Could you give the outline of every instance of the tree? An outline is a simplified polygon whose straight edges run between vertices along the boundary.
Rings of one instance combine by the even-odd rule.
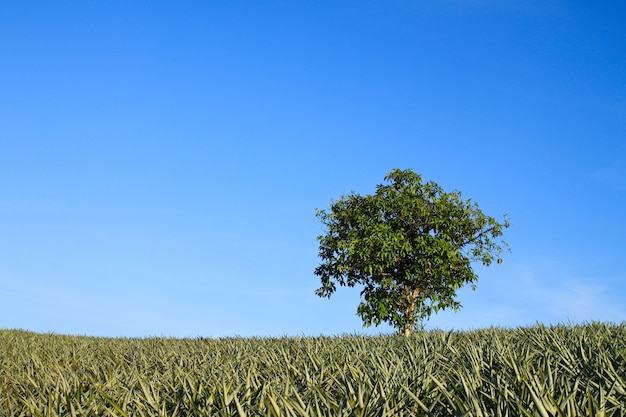
[[[315,275],[320,277],[322,286],[315,291],[318,296],[331,298],[338,285],[352,287],[362,284],[361,299],[357,312],[366,327],[385,322],[398,329],[399,333],[408,336],[435,312],[449,308],[458,311],[461,305],[456,299],[457,290],[469,282],[475,290],[476,275],[472,268],[472,262],[478,261],[487,266],[494,261],[501,263],[500,253],[508,246],[502,237],[503,229],[510,226],[506,214],[502,222],[484,214],[472,200],[463,200],[460,191],[447,193],[434,182],[423,182],[422,177],[411,170],[394,169],[385,178],[386,184],[377,185],[375,194],[363,196],[353,193],[331,202],[329,211],[316,209],[316,215],[327,228],[325,235],[318,236],[321,264],[315,268]]]

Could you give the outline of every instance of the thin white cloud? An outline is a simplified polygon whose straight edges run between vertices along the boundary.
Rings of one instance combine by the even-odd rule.
[[[544,322],[564,322],[571,321],[576,322],[596,320],[619,321],[626,318],[626,311],[618,301],[612,297],[609,277],[573,277],[571,273],[564,272],[562,278],[549,267],[541,269],[537,267],[527,266],[517,267],[517,272],[513,278],[506,287],[510,296],[504,297],[507,292],[502,292],[502,301],[508,305],[507,309],[514,308],[518,311],[520,316]]]
[[[477,291],[473,292],[465,288],[459,292],[459,299],[463,305],[462,309],[457,313],[448,310],[433,316],[427,324],[427,328],[460,329],[482,328],[494,326],[503,327],[531,326],[538,322],[548,325],[569,322],[579,323],[593,321],[603,321],[620,322],[626,320],[626,309],[621,305],[619,293],[612,287],[613,277],[578,277],[571,273],[554,271],[555,265],[546,263],[537,266],[527,265],[517,265],[498,271],[490,271],[479,279]]]
[[[545,310],[562,321],[570,320],[575,322],[595,320],[617,321],[626,318],[625,309],[610,298],[610,289],[606,286],[601,284],[602,280],[591,280],[569,279],[558,286],[536,285],[534,290],[537,292],[536,299],[545,305]]]

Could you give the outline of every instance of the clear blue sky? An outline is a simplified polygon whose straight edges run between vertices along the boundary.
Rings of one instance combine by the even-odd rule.
[[[430,320],[428,328],[458,329],[626,319],[626,24],[626,7],[622,2],[477,0],[407,1],[81,1],[29,2],[4,0],[0,10],[0,327],[46,332],[110,336],[270,336],[392,332],[389,327],[363,329],[356,313],[358,289],[341,289],[329,300],[316,297],[317,235],[324,232],[313,211],[348,192],[370,193],[392,168],[410,168],[448,190],[457,189],[492,216],[509,215],[513,226],[505,232],[511,248],[502,265],[478,268],[478,289],[460,291],[461,312],[443,312]]]

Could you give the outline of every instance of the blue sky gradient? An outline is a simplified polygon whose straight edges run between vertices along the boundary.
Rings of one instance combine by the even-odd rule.
[[[105,336],[271,336],[393,332],[389,327],[362,329],[356,311],[359,289],[341,289],[329,300],[316,297],[317,240],[323,230],[313,211],[351,191],[370,194],[392,168],[410,168],[447,189],[458,189],[491,216],[509,215],[513,226],[504,235],[512,248],[502,265],[476,268],[480,277],[476,291],[460,290],[461,312],[434,315],[426,328],[461,329],[605,320],[626,321],[626,220],[626,6],[619,2],[471,0],[467,1],[269,1],[149,2],[95,1],[23,2],[8,0],[0,4],[0,236],[0,328],[22,328],[34,331]]]

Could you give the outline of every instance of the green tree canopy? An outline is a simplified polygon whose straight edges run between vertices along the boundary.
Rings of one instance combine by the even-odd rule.
[[[458,311],[461,306],[456,299],[457,290],[468,283],[473,284],[478,278],[472,268],[472,263],[477,261],[487,266],[494,261],[501,263],[500,253],[508,246],[502,238],[503,229],[510,226],[506,214],[501,222],[484,214],[472,200],[463,200],[459,191],[446,192],[434,182],[423,182],[422,177],[411,170],[394,169],[385,178],[386,184],[377,185],[375,194],[363,196],[353,193],[331,202],[329,211],[316,209],[316,215],[326,227],[326,234],[318,237],[321,263],[314,271],[320,277],[322,286],[315,293],[322,297],[330,297],[338,286],[362,285],[361,298],[357,311],[366,326],[387,322],[407,337],[434,312],[448,308]]]

